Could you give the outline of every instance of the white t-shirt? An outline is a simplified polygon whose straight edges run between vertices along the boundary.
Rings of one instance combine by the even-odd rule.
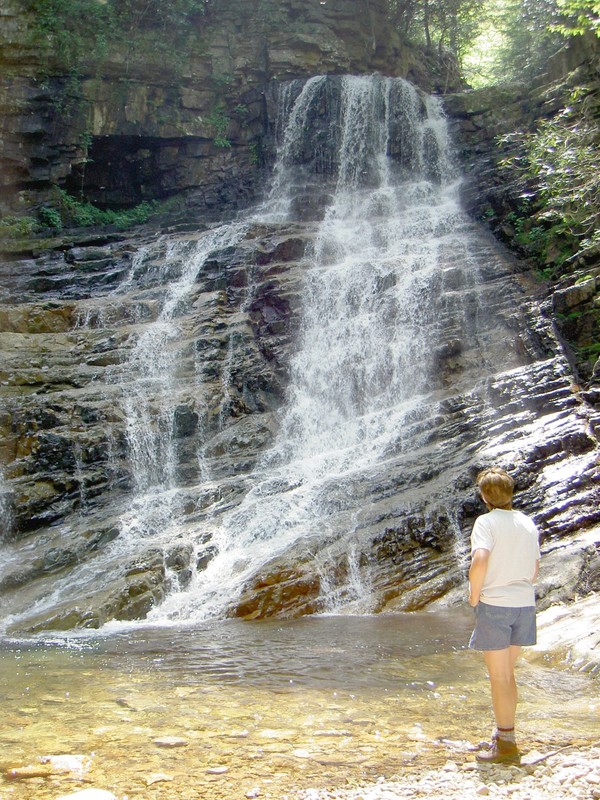
[[[532,581],[535,570],[536,561],[540,558],[538,531],[533,521],[523,513],[515,510],[494,509],[476,519],[471,536],[471,554],[478,549],[488,550],[490,555],[480,597],[482,602],[489,605],[513,607],[526,607],[535,605],[535,593]]]

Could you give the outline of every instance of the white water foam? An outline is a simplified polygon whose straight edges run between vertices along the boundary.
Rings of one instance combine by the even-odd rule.
[[[304,290],[301,342],[292,362],[288,398],[276,442],[255,471],[253,483],[241,504],[223,517],[210,531],[217,554],[204,571],[197,573],[186,591],[175,593],[150,613],[149,622],[197,621],[225,610],[260,567],[301,540],[305,546],[354,532],[360,522],[353,494],[356,479],[376,466],[426,394],[434,323],[429,305],[430,279],[440,271],[446,246],[464,224],[450,163],[446,128],[439,105],[432,97],[425,104],[413,86],[393,79],[345,77],[342,82],[339,169],[333,199],[320,226]],[[281,219],[290,209],[295,154],[300,150],[311,104],[318,101],[324,78],[307,81],[290,110],[271,195],[261,212]],[[357,555],[350,545],[345,589],[326,579],[327,565],[322,564],[324,609],[333,612],[346,608],[370,610],[369,586],[357,567]],[[392,96],[403,103],[402,114],[412,131],[414,155],[410,179],[388,156],[390,126],[400,112],[392,106]],[[438,175],[439,181],[426,177],[425,173]]]
[[[324,611],[335,613],[345,609],[366,613],[371,609],[370,584],[362,572],[352,536],[362,524],[360,481],[381,466],[389,452],[408,451],[416,445],[408,430],[428,395],[433,349],[438,327],[434,297],[443,270],[459,262],[471,273],[465,230],[468,224],[460,209],[443,114],[436,99],[425,97],[405,81],[374,76],[340,78],[334,150],[322,159],[337,164],[337,175],[330,188],[331,196],[308,260],[299,346],[290,366],[290,383],[276,441],[246,481],[248,490],[240,504],[223,513],[217,502],[199,531],[190,531],[180,513],[173,418],[181,354],[179,312],[189,302],[198,273],[212,253],[239,243],[252,221],[289,221],[296,192],[306,174],[305,157],[312,113],[327,89],[329,78],[313,78],[284,97],[285,119],[272,190],[265,203],[240,223],[221,226],[203,234],[196,242],[164,242],[166,270],[173,265],[175,274],[154,320],[139,326],[129,360],[114,371],[113,381],[124,388],[121,394],[134,487],[129,510],[120,517],[120,535],[95,558],[76,567],[67,579],[57,579],[50,596],[40,599],[27,614],[43,611],[67,596],[70,582],[83,591],[109,580],[134,554],[184,543],[193,548],[192,566],[200,560],[205,568],[196,570],[184,591],[173,580],[171,594],[141,624],[191,624],[225,612],[261,567],[300,542],[307,553],[341,537],[349,540],[346,575],[342,586],[329,575],[326,556],[319,556]],[[209,496],[214,489],[198,443],[201,489]],[[229,361],[225,359],[222,377],[226,401]],[[206,565],[207,541],[214,556]],[[403,147],[395,154],[391,152],[400,137]]]

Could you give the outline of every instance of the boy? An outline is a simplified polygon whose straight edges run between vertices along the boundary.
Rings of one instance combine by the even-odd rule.
[[[478,762],[497,763],[519,763],[520,757],[516,744],[514,730],[517,701],[517,690],[514,673],[514,666],[522,645],[536,644],[535,596],[534,585],[538,573],[540,553],[537,528],[528,516],[512,509],[514,481],[502,468],[492,467],[481,471],[477,477],[477,486],[489,512],[476,519],[471,536],[471,564],[469,572],[470,605],[475,608],[476,622],[469,644],[470,648],[482,651],[489,675],[496,728],[489,750],[476,755]]]

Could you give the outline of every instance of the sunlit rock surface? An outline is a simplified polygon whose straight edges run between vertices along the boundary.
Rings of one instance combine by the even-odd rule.
[[[461,211],[440,106],[399,80],[320,78],[288,87],[288,122],[273,180],[272,205],[232,222],[185,233],[84,243],[27,260],[3,263],[2,352],[0,438],[3,533],[0,575],[4,629],[12,631],[98,627],[113,619],[188,622],[219,614],[244,617],[409,610],[458,601],[464,592],[471,524],[482,509],[472,483],[478,468],[499,462],[515,475],[518,506],[535,516],[549,563],[542,571],[539,594],[544,605],[598,590],[597,535],[582,541],[581,532],[598,530],[598,413],[581,393],[540,286],[520,272],[519,265]],[[299,188],[321,185],[322,197],[314,207],[299,203]],[[554,552],[573,566],[568,580],[556,581]],[[332,109],[331,135],[323,139],[325,109]]]
[[[544,230],[544,247],[542,252],[527,240],[520,228],[526,197],[542,196],[544,192],[541,176],[524,178],[518,165],[527,160],[528,134],[533,135],[550,123],[559,127],[569,114],[574,115],[571,124],[576,131],[586,130],[598,115],[600,49],[597,37],[591,34],[569,39],[547,62],[543,73],[530,83],[503,85],[449,95],[444,101],[452,122],[466,175],[461,192],[465,206],[491,229],[496,237],[517,254],[524,264],[530,259],[540,271],[552,276],[552,315],[557,331],[568,344],[578,380],[589,402],[597,406],[600,400],[600,363],[597,346],[600,335],[600,264],[598,247],[589,240],[577,257],[574,249],[565,250],[559,227]],[[580,239],[587,240],[587,232],[581,232]]]
[[[391,453],[374,475],[365,474],[356,484],[351,502],[361,508],[361,524],[349,541],[308,540],[259,570],[231,612],[248,618],[316,612],[333,608],[346,598],[371,611],[422,608],[464,580],[466,536],[479,508],[470,484],[476,467],[498,461],[512,466],[520,490],[519,505],[535,515],[548,546],[563,536],[556,586],[543,591],[556,600],[599,585],[593,543],[579,548],[574,573],[567,582],[563,566],[571,535],[598,520],[597,452],[593,434],[595,414],[580,398],[548,324],[529,302],[522,279],[512,277],[508,261],[503,279],[490,282],[489,290],[511,327],[501,326],[500,346],[507,348],[507,360],[519,349],[531,363],[489,377],[481,386],[464,376],[474,368],[469,342],[453,339],[452,352],[440,360],[435,410],[425,409],[413,420],[422,444],[411,455]],[[119,516],[133,483],[125,440],[123,415],[114,399],[117,393],[108,376],[126,358],[132,334],[152,318],[152,286],[134,296],[120,296],[100,309],[95,297],[78,299],[71,283],[72,300],[16,304],[3,308],[4,389],[1,445],[11,492],[3,496],[13,529],[4,544],[1,583],[5,610],[48,591],[55,577],[120,536]],[[185,528],[201,528],[208,509],[227,508],[240,501],[250,471],[278,428],[275,413],[282,402],[304,267],[301,261],[282,261],[282,251],[297,254],[311,239],[310,225],[250,232],[234,252],[215,258],[194,290],[193,310],[184,321],[189,358],[201,353],[204,402],[189,385],[174,399],[178,471],[182,484],[175,499]],[[40,619],[41,626],[99,625],[110,618],[141,618],[164,597],[166,571],[184,587],[197,563],[211,560],[210,536],[201,557],[185,544],[134,556],[123,577],[110,588],[94,593],[87,608],[64,601],[65,611]],[[232,335],[237,341],[226,396],[223,392],[222,376]],[[349,498],[336,497],[335,480],[327,488],[342,523]],[[106,313],[109,327],[78,326],[76,320]],[[211,482],[198,484],[201,470],[197,457],[199,435]],[[239,309],[251,268],[255,297],[245,310]],[[46,265],[31,263],[30,283]],[[87,284],[81,293],[99,293]],[[71,518],[69,525],[46,526]],[[115,262],[121,257],[119,244],[114,249]],[[503,310],[502,297],[512,301]]]
[[[570,668],[596,675],[600,672],[600,615],[598,605],[598,594],[596,593],[574,603],[553,605],[539,615],[538,626],[538,643],[528,656],[531,660],[543,660],[557,665],[566,663]]]

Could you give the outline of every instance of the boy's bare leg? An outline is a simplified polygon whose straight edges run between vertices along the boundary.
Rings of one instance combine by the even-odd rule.
[[[514,673],[514,667],[521,650],[519,646],[510,646],[502,650],[484,651],[484,658],[490,679],[493,708],[497,727],[505,730],[514,728],[517,703],[517,688]]]

